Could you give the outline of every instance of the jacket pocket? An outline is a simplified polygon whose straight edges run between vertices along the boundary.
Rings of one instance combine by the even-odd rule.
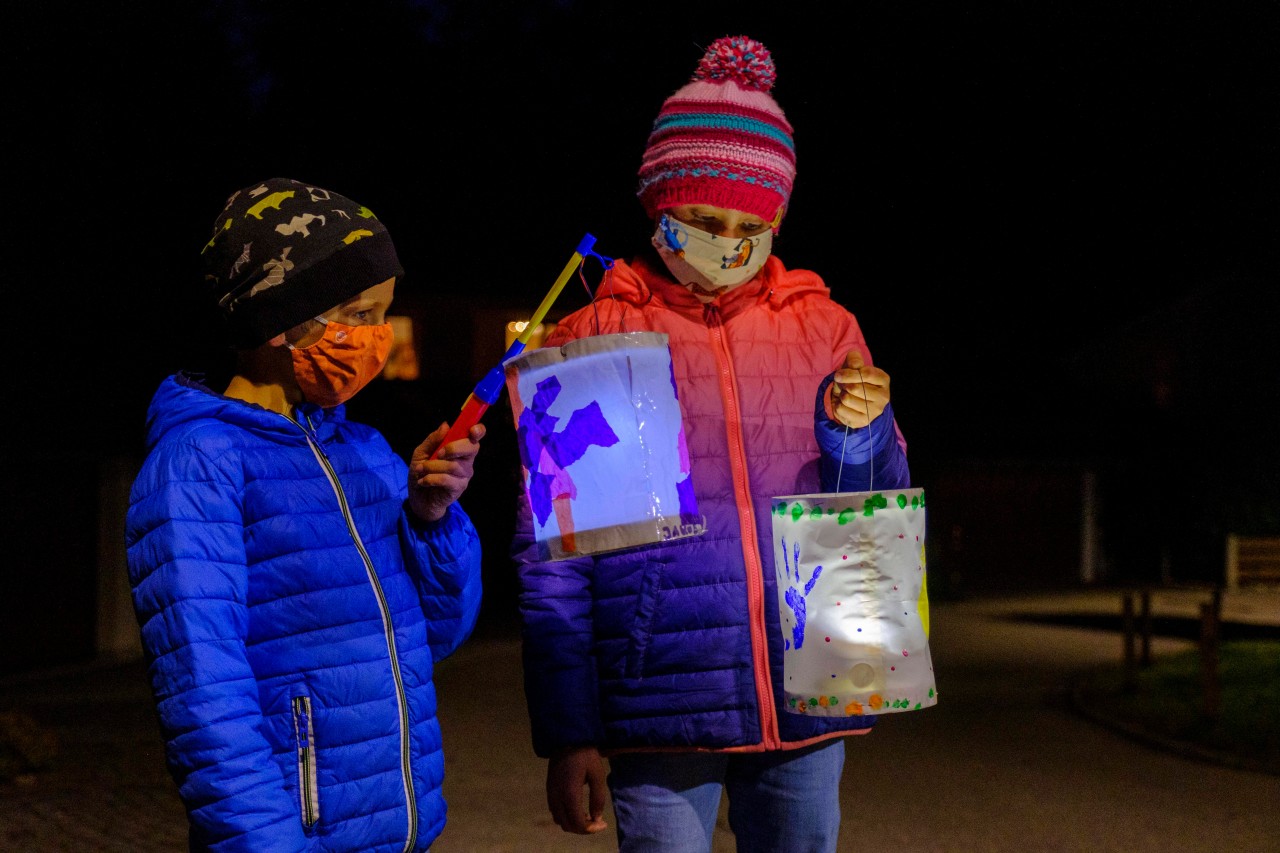
[[[319,819],[319,807],[315,747],[310,696],[296,696],[291,700],[298,782],[300,816],[304,827],[310,828],[316,824]]]
[[[656,615],[658,594],[661,589],[665,566],[662,562],[651,561],[646,563],[643,578],[637,597],[636,618],[632,625],[629,640],[630,649],[626,659],[625,677],[638,679],[644,677],[645,667],[645,658],[652,635],[652,626]]]

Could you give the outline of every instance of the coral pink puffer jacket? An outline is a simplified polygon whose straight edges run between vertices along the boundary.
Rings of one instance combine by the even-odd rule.
[[[787,713],[782,706],[782,640],[776,594],[770,516],[770,497],[832,490],[819,473],[835,469],[820,457],[839,452],[843,427],[827,419],[817,397],[851,348],[872,360],[855,316],[832,300],[824,282],[813,271],[789,270],[773,256],[754,279],[705,306],[671,279],[659,261],[646,258],[616,263],[598,287],[594,302],[563,319],[543,346],[559,346],[582,336],[649,330],[667,334],[698,506],[706,521],[706,532],[699,536],[588,557],[549,562],[534,539],[528,501],[522,501],[513,551],[520,577],[526,688],[536,753],[545,757],[560,748],[593,744],[603,751],[674,749],[753,751],[795,748],[829,737],[868,732],[875,717],[821,717]],[[866,489],[865,467],[872,463],[878,488],[909,486],[904,444],[889,409],[861,433],[861,458],[851,440],[843,474],[845,492]]]

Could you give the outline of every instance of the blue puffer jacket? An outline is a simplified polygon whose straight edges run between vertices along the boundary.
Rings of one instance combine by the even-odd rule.
[[[770,497],[835,490],[864,491],[872,471],[877,489],[910,485],[904,443],[890,407],[867,428],[849,431],[826,416],[821,395],[850,350],[858,347],[869,365],[870,355],[855,316],[833,301],[825,284],[814,272],[787,269],[773,256],[754,279],[706,307],[672,280],[658,261],[617,262],[598,289],[595,302],[562,320],[543,346],[560,346],[575,338],[628,331],[667,333],[698,506],[707,523],[701,536],[577,559],[547,561],[534,537],[528,502],[522,500],[514,550],[520,577],[526,688],[536,753],[545,757],[564,747],[594,745],[603,751],[679,749],[754,751],[797,748],[821,739],[868,731],[875,718],[801,715],[783,711],[782,646],[773,559]]]
[[[162,382],[148,413],[148,455],[133,485],[126,525],[127,556],[134,600],[170,769],[190,817],[192,849],[220,851],[422,851],[438,836],[445,822],[441,736],[437,718],[432,664],[458,647],[474,627],[481,597],[479,540],[470,519],[456,503],[438,523],[422,524],[406,509],[407,467],[375,429],[345,420],[345,409],[300,408],[297,420],[210,392],[181,373]]]

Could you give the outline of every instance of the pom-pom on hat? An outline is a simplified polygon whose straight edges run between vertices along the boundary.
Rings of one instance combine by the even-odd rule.
[[[664,103],[650,133],[639,172],[638,196],[649,218],[674,206],[701,203],[751,213],[777,225],[790,196],[795,174],[795,152],[791,126],[770,93],[777,76],[770,52],[759,42],[745,36],[728,36],[715,40],[705,51],[690,82],[671,95]]]
[[[238,348],[254,348],[297,325],[323,313],[375,285],[404,273],[388,231],[368,208],[336,193],[289,178],[272,178],[234,192],[215,221],[212,236],[201,252],[209,295],[228,324],[229,343]]]

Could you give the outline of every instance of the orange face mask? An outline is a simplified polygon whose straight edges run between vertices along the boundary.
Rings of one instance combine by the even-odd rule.
[[[353,326],[315,318],[326,325],[323,337],[315,343],[301,348],[290,345],[295,376],[305,399],[323,408],[331,408],[346,402],[381,372],[389,356],[393,339],[391,324]]]

